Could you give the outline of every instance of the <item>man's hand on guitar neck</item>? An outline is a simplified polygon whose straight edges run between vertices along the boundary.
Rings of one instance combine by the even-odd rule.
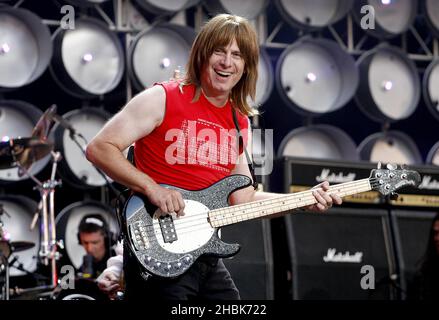
[[[325,181],[313,187],[311,190],[313,190],[313,194],[317,202],[317,203],[303,208],[309,211],[322,212],[327,211],[334,203],[338,205],[342,204],[342,198],[337,194],[328,194],[327,191],[329,191],[329,181]]]

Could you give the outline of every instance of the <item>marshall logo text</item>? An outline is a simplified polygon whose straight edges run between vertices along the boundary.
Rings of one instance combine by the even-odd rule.
[[[321,182],[326,180],[330,183],[341,183],[350,182],[355,180],[356,174],[354,173],[349,173],[346,175],[343,174],[343,172],[338,172],[340,173],[336,174],[333,172],[331,173],[330,169],[322,169],[320,176],[316,176],[316,181]]]
[[[333,262],[354,263],[361,263],[362,259],[363,253],[358,251],[351,255],[348,250],[344,253],[340,252],[337,253],[337,250],[334,248],[328,248],[327,254],[323,257],[323,261],[326,262]]]

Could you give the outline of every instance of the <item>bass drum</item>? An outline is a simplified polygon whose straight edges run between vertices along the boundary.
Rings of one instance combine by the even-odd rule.
[[[106,301],[110,300],[108,296],[103,292],[99,288],[97,284],[94,280],[89,279],[77,278],[74,283],[74,288],[68,289],[63,289],[60,286],[55,289],[53,294],[52,299],[57,300],[93,300]]]
[[[57,125],[55,130],[55,142],[56,150],[59,150],[63,156],[63,158],[60,163],[60,174],[64,179],[75,187],[86,189],[103,186],[107,183],[105,179],[85,157],[85,148],[87,144],[100,130],[111,116],[110,114],[100,109],[90,108],[82,108],[84,109],[73,110],[63,115],[63,118],[73,127],[77,134],[75,137],[81,145],[81,149],[70,136],[70,131],[65,129],[61,126]],[[107,177],[108,181],[113,181]]]
[[[64,241],[64,248],[63,257],[61,260],[63,264],[72,265],[77,271],[82,266],[83,256],[87,253],[84,249],[78,242],[78,238],[77,236],[79,223],[84,216],[90,214],[100,214],[106,221],[112,234],[117,235],[119,234],[118,224],[114,210],[110,207],[99,202],[90,200],[91,201],[78,202],[71,204],[62,210],[56,217],[56,225],[57,239]]]
[[[37,263],[40,240],[40,233],[38,227],[36,227],[32,230],[30,230],[31,223],[38,206],[36,202],[29,198],[19,195],[4,195],[0,197],[0,205],[7,214],[3,214],[1,217],[3,224],[2,228],[4,241],[8,241],[9,243],[22,242],[22,241],[34,244],[32,248],[16,252],[15,253],[11,247],[9,254],[17,259],[17,263],[10,267],[10,277],[26,275],[26,273],[15,268],[14,265],[22,264],[24,270],[31,272],[35,272],[37,268]]]

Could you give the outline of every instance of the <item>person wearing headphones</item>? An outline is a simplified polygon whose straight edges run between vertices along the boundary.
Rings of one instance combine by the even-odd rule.
[[[104,217],[99,214],[90,214],[83,217],[80,222],[78,228],[78,238],[79,244],[83,246],[86,252],[82,265],[80,269],[84,277],[97,278],[107,266],[107,260],[116,254],[112,247],[115,242],[114,236],[112,234]]]

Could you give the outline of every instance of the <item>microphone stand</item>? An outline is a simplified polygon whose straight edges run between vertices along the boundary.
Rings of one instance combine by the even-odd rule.
[[[88,143],[86,139],[81,133],[77,133],[67,121],[59,122],[59,124],[63,126],[66,130],[69,130],[69,136],[72,141],[76,144],[81,151],[84,156],[85,158],[86,156],[85,149],[78,140],[77,137],[78,136],[83,140],[86,145]],[[113,192],[115,196],[120,196],[120,192],[111,184],[108,178],[102,170],[97,167],[93,164],[92,165],[97,172],[102,176],[105,181],[105,182],[109,189]],[[122,224],[121,219],[119,215],[116,215],[116,219],[119,227],[119,230],[122,230]]]

